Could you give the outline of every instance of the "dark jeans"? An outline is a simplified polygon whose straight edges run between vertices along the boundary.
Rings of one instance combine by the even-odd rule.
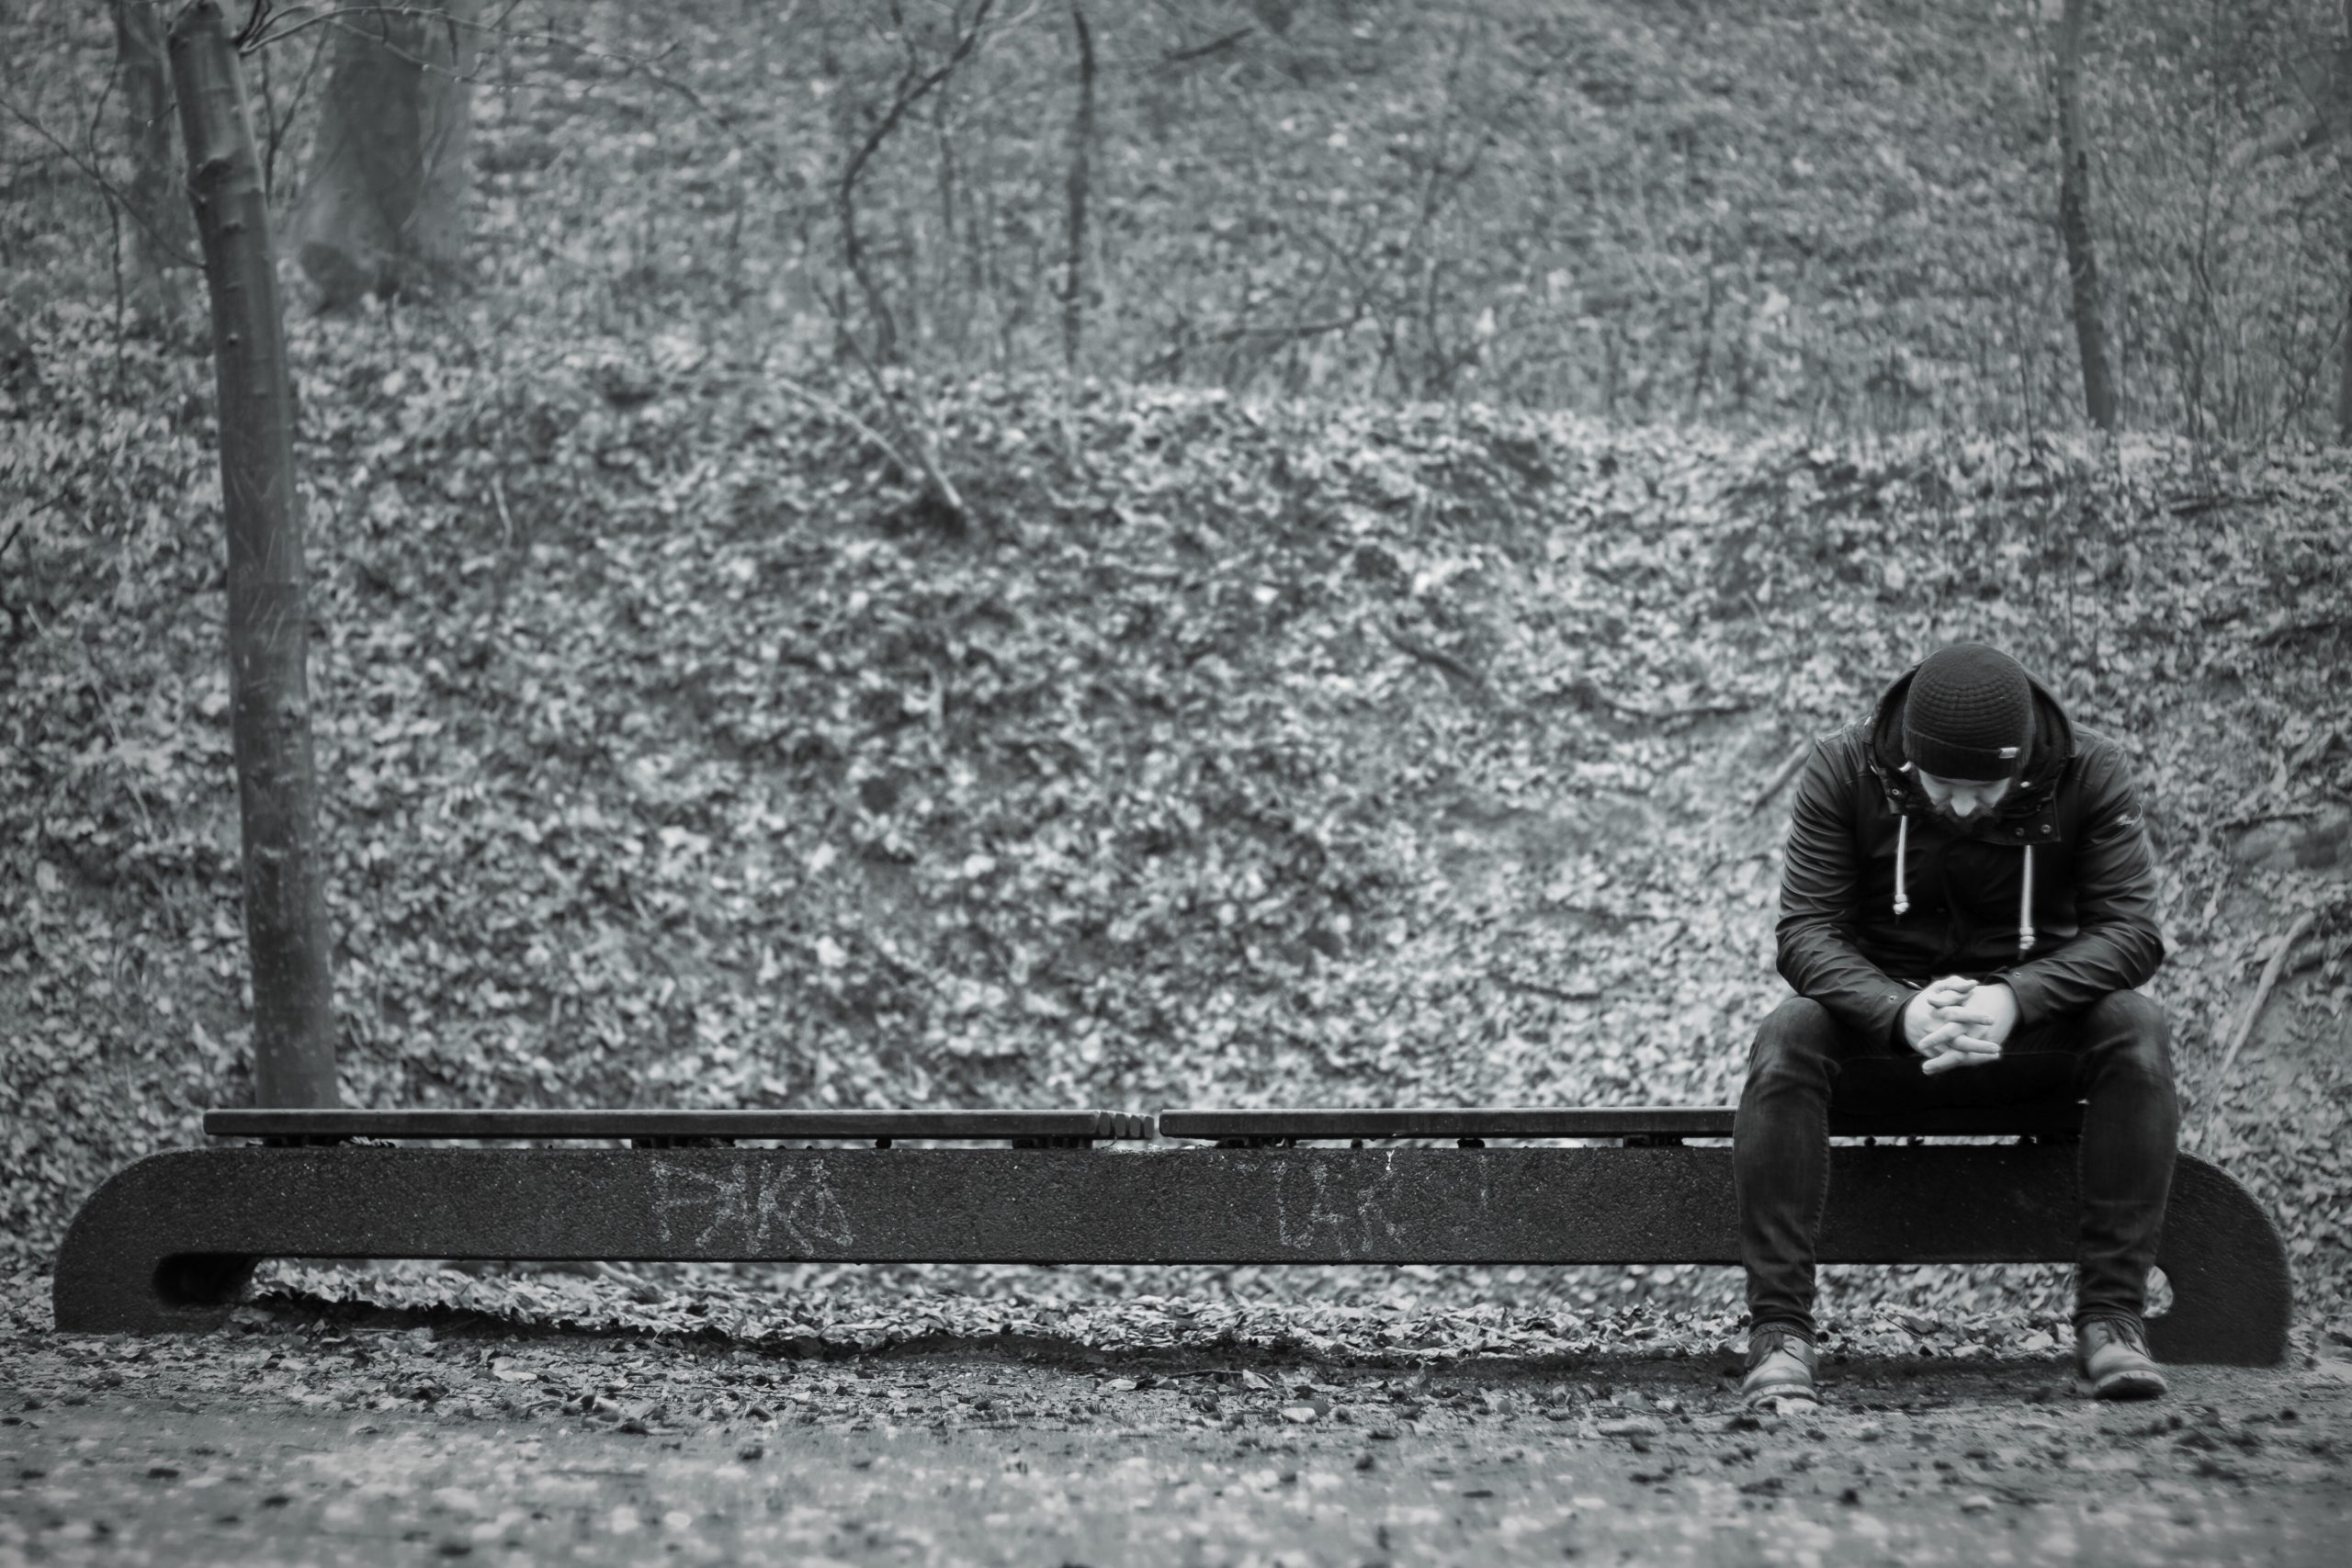
[[[1751,1325],[1784,1325],[1814,1336],[1815,1242],[1828,1195],[1828,1108],[1860,1111],[2015,1104],[2071,1096],[2086,1100],[2079,1156],[2080,1218],[2075,1321],[2141,1314],[2168,1196],[2179,1119],[2162,1009],[2136,992],[2119,990],[2074,1017],[2012,1035],[1998,1061],[1928,1077],[1908,1047],[1854,1034],[1815,1001],[1792,997],[1767,1018],[1755,1041],[1736,1124],[1735,1169]]]

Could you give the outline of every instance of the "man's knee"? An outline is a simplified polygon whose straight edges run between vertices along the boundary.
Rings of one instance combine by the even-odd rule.
[[[1833,1056],[1838,1026],[1834,1018],[1822,1004],[1806,998],[1792,996],[1783,1000],[1759,1027],[1751,1048],[1748,1068],[1750,1077],[1775,1069],[1817,1070]]]
[[[2132,1066],[2169,1080],[2173,1073],[2169,1056],[2169,1023],[2162,1006],[2135,990],[2119,990],[2106,994],[2086,1010],[2080,1021],[2083,1037]]]

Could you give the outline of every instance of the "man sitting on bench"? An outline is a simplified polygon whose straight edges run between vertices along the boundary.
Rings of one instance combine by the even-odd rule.
[[[2115,743],[2073,725],[2053,697],[2007,655],[1980,643],[1939,649],[1887,688],[1871,722],[1849,727],[1818,744],[1798,786],[1786,849],[1778,936],[1778,970],[1794,990],[1758,1032],[1736,1117],[1734,1160],[1751,1326],[1743,1396],[1758,1407],[1815,1404],[1815,1243],[1828,1191],[1828,1106],[1860,1110],[1998,1105],[2056,1096],[2084,1098],[2075,1326],[2078,1364],[2098,1398],[2154,1398],[2167,1387],[2148,1352],[2141,1316],[2171,1180],[2178,1119],[2164,1013],[2137,991],[2163,959],[2152,859],[2124,758]]]

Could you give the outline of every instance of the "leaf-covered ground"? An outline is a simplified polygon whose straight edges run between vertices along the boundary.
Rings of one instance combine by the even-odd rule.
[[[682,337],[585,344],[560,355],[368,321],[297,332],[311,538],[314,722],[349,1104],[1682,1103],[1729,1100],[1752,1025],[1780,993],[1770,946],[1782,800],[1758,802],[1795,745],[1864,711],[1881,681],[1939,641],[1977,635],[2008,645],[2136,758],[2159,851],[2169,960],[2153,987],[2174,1017],[2190,1146],[2247,1180],[2289,1231],[2309,1310],[2340,1312],[2346,1268],[2344,830],[2352,722],[2341,677],[2352,593],[2339,562],[2346,475],[2339,457],[1947,441],[1903,447],[1728,438],[1481,410],[1258,403],[1167,390],[975,382],[939,407],[979,521],[959,533],[928,512],[846,420],[782,392],[755,355]],[[7,452],[15,482],[64,498],[15,547],[0,769],[0,1200],[19,1257],[42,1258],[74,1204],[125,1158],[195,1137],[198,1108],[243,1100],[249,1036],[220,626],[220,522],[200,363],[135,346],[137,375],[175,390],[132,411],[96,378],[43,380]],[[2269,943],[2301,912],[2315,917],[2251,1045],[2220,1068]],[[96,318],[49,317],[41,363],[95,362],[112,347]],[[2050,1271],[2009,1271],[1972,1304],[2053,1306]],[[1658,1270],[1633,1286],[1670,1304],[1697,1277]]]
[[[1415,1561],[1734,1562],[2329,1562],[2352,1512],[2352,1331],[2302,1337],[2286,1370],[2177,1369],[2169,1403],[2105,1407],[2081,1398],[2059,1347],[1974,1324],[1891,1318],[1831,1351],[1822,1413],[1787,1420],[1737,1410],[1735,1363],[1702,1321],[1640,1311],[1588,1315],[1573,1327],[1524,1313],[1428,1314],[1411,1281],[1371,1309],[1270,1302],[1241,1311],[1179,1295],[1116,1298],[1121,1280],[920,1270],[800,1270],[741,1279],[666,1277],[640,1294],[628,1279],[519,1280],[395,1271],[367,1293],[401,1305],[333,1305],[334,1280],[293,1269],[220,1336],[139,1342],[51,1335],[33,1276],[12,1281],[0,1346],[0,1562],[235,1563],[524,1555],[631,1563],[657,1551],[694,1561],[1338,1563]]]

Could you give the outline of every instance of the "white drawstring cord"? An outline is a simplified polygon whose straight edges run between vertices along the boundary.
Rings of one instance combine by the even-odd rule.
[[[1906,914],[1911,903],[1907,897],[1905,863],[1907,851],[1908,817],[1906,813],[1899,818],[1898,840],[1894,877],[1894,913],[1899,918]]]
[[[2033,846],[2029,843],[2023,846],[2023,862],[2018,924],[2018,949],[2021,957],[2030,953],[2037,935],[2032,921]]]
[[[2021,956],[2029,954],[2037,937],[2032,919],[2033,866],[2033,846],[2029,843],[2022,846],[2023,858],[2018,920],[2018,949]],[[1899,817],[1893,908],[1898,919],[1907,913],[1910,904],[1907,895],[1906,873],[1908,814]]]

